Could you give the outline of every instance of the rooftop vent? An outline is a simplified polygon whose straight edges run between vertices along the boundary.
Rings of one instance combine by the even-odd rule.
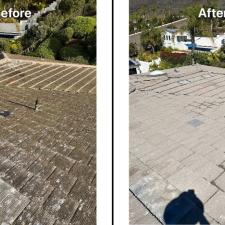
[[[10,116],[11,112],[10,114],[10,111],[3,110],[5,111],[0,111],[0,117],[2,117],[6,118],[6,117]]]
[[[163,71],[157,70],[150,72],[150,74],[149,75],[153,77],[162,76],[167,75],[167,73]]]

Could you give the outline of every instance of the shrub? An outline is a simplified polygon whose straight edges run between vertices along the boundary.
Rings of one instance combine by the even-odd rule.
[[[78,57],[71,58],[69,61],[80,64],[89,64],[89,61],[85,58],[82,56],[76,56]]]
[[[63,60],[67,61],[80,63],[82,60],[82,63],[88,63],[88,60],[84,50],[83,46],[79,45],[77,45],[73,47],[71,46],[63,47],[60,51],[60,58]]]
[[[196,63],[202,64],[204,65],[215,66],[219,64],[220,62],[219,57],[215,54],[211,53],[207,53],[195,52],[193,56]]]
[[[66,12],[70,12],[71,8],[72,4],[73,6],[74,1],[72,0],[64,0],[60,2],[59,7],[60,10],[65,13]]]
[[[16,41],[10,45],[10,52],[13,54],[21,54],[22,52],[22,46],[20,41]]]
[[[70,24],[74,31],[74,36],[78,38],[86,38],[89,34],[95,30],[96,26],[96,18],[92,17],[87,17],[79,16],[74,19],[73,22],[75,23],[71,24],[72,21],[69,22],[68,24]]]
[[[50,59],[54,59],[56,58],[58,53],[62,46],[60,41],[58,39],[54,38],[50,38],[46,40],[34,51],[33,56],[45,58]]]
[[[152,53],[144,52],[138,55],[138,59],[143,61],[152,62],[154,60],[158,59],[159,57],[159,53],[158,52],[156,53]]]
[[[0,50],[4,52],[16,54],[22,53],[22,46],[20,40],[4,39],[0,39]]]
[[[138,51],[136,43],[130,43],[129,46],[129,56],[132,57],[130,58],[137,57],[138,53]]]
[[[0,51],[6,52],[10,52],[10,44],[8,40],[6,39],[0,39]]]
[[[176,67],[176,66],[172,64],[167,61],[163,60],[162,59],[158,67],[159,70],[162,70],[171,68]]]
[[[61,31],[59,34],[59,38],[63,44],[64,44],[71,40],[73,36],[73,32],[74,34],[73,28],[69,27],[66,28],[62,30]]]
[[[84,42],[85,46],[87,46],[86,49],[87,47],[87,52],[89,56],[89,61],[93,62],[95,65],[96,59],[96,30],[95,30],[89,34]]]
[[[76,11],[81,10],[82,12],[85,2],[85,0],[75,0],[77,1],[71,0],[62,0],[59,5],[59,9],[64,13],[71,13],[72,11]]]
[[[96,15],[96,0],[88,0],[85,4],[83,12],[84,17],[85,16],[92,16]]]

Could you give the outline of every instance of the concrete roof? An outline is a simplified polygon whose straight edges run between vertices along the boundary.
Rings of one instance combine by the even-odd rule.
[[[44,63],[32,61],[9,59],[0,61],[0,149],[0,224],[24,224],[69,225],[96,224],[96,141],[96,123],[95,69],[72,64]]]
[[[221,68],[198,65],[170,69],[165,71],[167,75],[158,77],[154,77],[137,75],[129,76],[130,82],[133,90],[130,94],[130,190],[139,202],[163,223],[182,224],[180,223],[193,224],[194,219],[207,221],[211,224],[225,224],[225,155],[224,151],[225,141],[225,69]],[[180,212],[176,214],[176,209]]]

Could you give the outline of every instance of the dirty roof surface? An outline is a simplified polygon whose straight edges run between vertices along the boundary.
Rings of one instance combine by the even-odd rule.
[[[191,204],[180,208],[179,217],[175,217],[175,224],[185,221],[191,225],[192,221],[188,220],[193,217],[193,209],[200,208],[196,203],[199,199],[203,207],[203,216],[211,224],[225,224],[225,153],[224,149],[225,143],[225,69],[218,68],[199,65],[195,65],[166,70],[167,75],[164,76],[154,77],[135,75],[130,76],[130,82],[132,89],[130,92],[130,190],[139,202],[163,223],[168,223],[165,218],[166,207],[171,205],[172,200],[181,198],[183,193],[186,197],[192,195],[188,190],[194,190],[195,201],[191,198],[186,200]],[[135,213],[130,207],[130,212],[132,216],[130,223],[133,224]],[[146,220],[144,224],[148,224]],[[136,224],[141,224],[136,221]]]
[[[95,115],[96,105],[95,84],[91,83],[92,75],[87,75],[85,68],[79,69],[77,65],[64,66],[60,69],[58,65],[37,65],[35,62],[22,66],[28,62],[12,61],[2,63],[0,74],[0,136],[0,224],[31,224],[62,225],[66,224],[83,225],[96,224],[95,220],[96,214],[96,132]],[[81,72],[82,76],[78,75],[79,72],[66,73],[66,69],[74,72],[74,68]],[[55,70],[43,70],[45,66],[55,67]],[[61,84],[60,90],[54,90],[56,86]],[[49,84],[47,88],[43,87]]]

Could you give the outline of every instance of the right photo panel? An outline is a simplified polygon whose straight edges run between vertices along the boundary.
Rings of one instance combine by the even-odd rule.
[[[129,105],[130,109],[129,171],[129,218],[130,224],[225,224],[225,1],[219,0],[201,0],[197,1],[189,0],[182,1],[176,0],[129,0]]]

